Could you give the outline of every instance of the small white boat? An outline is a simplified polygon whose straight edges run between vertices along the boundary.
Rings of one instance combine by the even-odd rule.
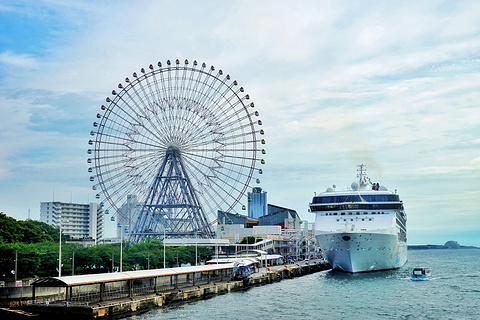
[[[432,278],[432,273],[430,268],[422,267],[415,267],[412,272],[411,276],[411,280],[427,280]]]

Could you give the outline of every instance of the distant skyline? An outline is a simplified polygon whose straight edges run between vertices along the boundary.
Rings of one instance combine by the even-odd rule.
[[[416,2],[340,1],[194,1],[16,1],[0,2],[0,211],[17,219],[26,219],[30,210],[31,219],[39,219],[40,202],[53,200],[85,203],[95,200],[86,164],[89,135],[95,116],[107,95],[126,77],[150,64],[170,59],[197,60],[224,70],[238,80],[257,107],[264,125],[267,155],[261,187],[268,192],[268,203],[295,209],[304,220],[314,221],[314,215],[307,211],[313,195],[336,183],[337,189],[347,189],[356,178],[356,164],[366,164],[371,179],[399,193],[407,209],[408,244],[442,244],[451,239],[463,245],[480,245],[480,1],[420,1]],[[115,223],[108,223],[107,235],[114,235]]]

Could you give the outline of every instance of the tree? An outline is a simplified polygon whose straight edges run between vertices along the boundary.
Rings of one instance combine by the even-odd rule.
[[[253,244],[259,241],[260,241],[260,239],[253,236],[246,236],[248,237],[244,237],[241,241],[240,244]]]
[[[0,214],[0,243],[11,243],[21,241],[22,234],[19,229],[19,225],[15,219],[7,216],[7,215],[2,212]]]
[[[46,241],[54,241],[59,239],[59,230],[43,222],[32,220],[20,221],[8,216],[2,212],[0,215],[0,243],[14,243],[18,242],[29,243],[36,243]]]
[[[0,279],[12,279],[16,276],[10,272],[15,269],[15,257],[18,257],[17,266],[17,278],[36,277],[50,277],[58,275],[59,239],[59,230],[47,224],[37,221],[18,221],[0,212]],[[120,264],[120,244],[97,245],[90,247],[79,247],[73,243],[66,243],[62,236],[62,275],[66,276],[72,273],[72,262],[73,252],[75,252],[75,275],[82,274],[112,272],[112,256],[114,265],[117,269]],[[127,271],[132,269],[163,268],[164,246],[160,241],[147,238],[146,241],[137,244],[123,243],[123,270]],[[165,247],[166,266],[173,266],[189,263],[195,266],[195,246],[176,247]],[[213,257],[213,251],[209,248],[197,246],[198,261],[205,261]],[[255,243],[255,238],[249,236],[249,243]]]

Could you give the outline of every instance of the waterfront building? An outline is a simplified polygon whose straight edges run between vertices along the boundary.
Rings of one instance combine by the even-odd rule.
[[[248,216],[236,213],[229,213],[221,211],[217,211],[218,224],[229,225],[242,225],[246,228],[251,228],[258,225],[258,219],[253,218]]]
[[[219,239],[227,239],[231,242],[229,246],[223,246],[219,249],[221,253],[228,256],[233,254],[239,250],[256,249],[265,251],[269,253],[277,253],[285,256],[290,255],[296,259],[305,258],[318,255],[318,250],[315,245],[315,241],[313,231],[313,224],[301,219],[295,210],[275,205],[269,204],[267,206],[268,214],[256,218],[236,213],[217,212],[218,221],[217,232]],[[244,237],[250,237],[261,238],[262,240],[253,244],[240,245],[238,244]]]
[[[247,228],[251,228],[257,226],[280,226],[282,230],[287,229],[300,229],[301,219],[295,210],[275,205],[269,204],[266,207],[268,211],[268,214],[262,215],[257,218],[251,217],[250,214],[247,216],[236,213],[230,213],[219,211],[217,212],[218,222],[220,224],[226,225],[233,224],[240,224]]]
[[[271,225],[277,225],[284,229],[299,229],[300,227],[301,219],[296,211],[296,210],[291,209],[275,205],[268,204],[268,214],[258,218],[259,224],[260,225],[266,226]]]
[[[252,192],[248,192],[248,217],[253,218],[258,218],[267,214],[267,192],[263,191],[261,187],[253,187]]]
[[[103,240],[105,229],[104,217],[103,210],[99,204],[95,203],[85,204],[52,201],[50,202],[41,202],[40,207],[40,220],[55,227],[59,227],[61,222],[62,233],[66,236],[67,240],[90,239],[95,241]]]

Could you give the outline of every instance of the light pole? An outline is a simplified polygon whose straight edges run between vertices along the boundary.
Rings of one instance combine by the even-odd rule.
[[[120,259],[120,272],[123,272],[123,229],[124,225],[120,225],[121,229],[121,242]]]
[[[61,217],[59,217],[59,257],[58,262],[59,260],[58,271],[59,277],[61,277],[62,261],[62,251],[61,247],[62,241],[62,226]]]
[[[197,232],[195,229],[195,266],[197,266],[198,265],[197,260],[198,254],[198,250],[197,245],[198,247],[197,236]]]
[[[72,276],[74,276],[75,265],[74,264],[74,259],[75,255],[73,250],[72,255],[72,259],[71,257],[72,263]]]
[[[149,258],[150,254],[148,254],[147,259],[147,270],[149,270],[150,262]]]
[[[15,276],[15,285],[16,287],[17,277],[17,273],[18,269],[17,271],[18,259],[18,251],[16,251],[15,254],[15,272],[14,270]]]
[[[112,260],[111,258],[112,264],[112,274],[114,271],[114,252],[112,252]]]
[[[164,234],[163,241],[164,251],[163,256],[164,254],[163,261],[163,267],[165,270],[166,266],[166,248],[165,244],[166,234],[166,229],[164,226]]]

